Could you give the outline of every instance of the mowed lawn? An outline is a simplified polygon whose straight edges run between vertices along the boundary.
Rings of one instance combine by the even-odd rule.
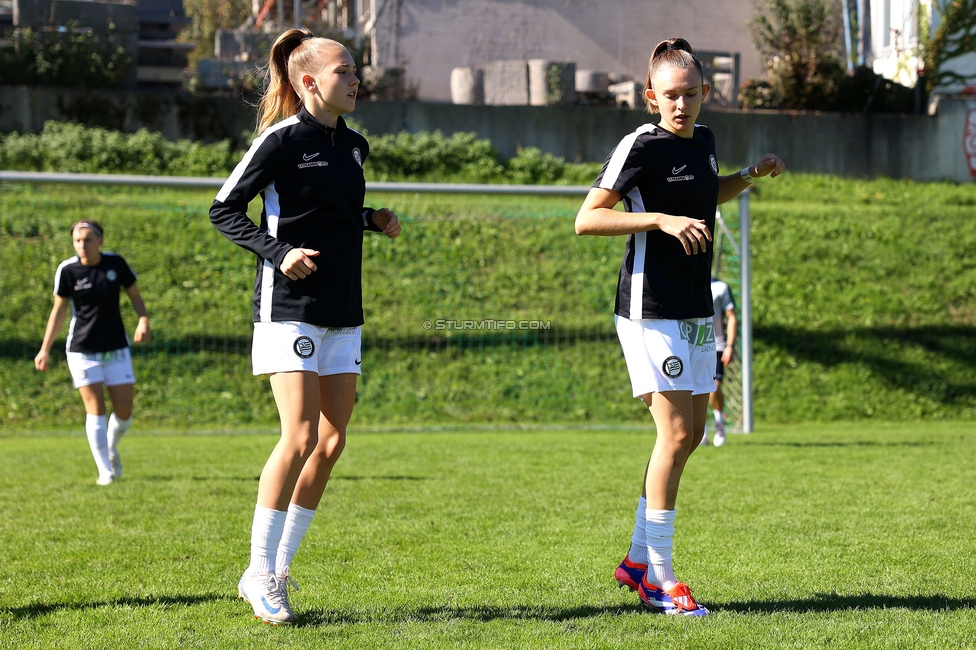
[[[617,589],[611,573],[628,547],[644,461],[654,438],[651,429],[410,431],[355,432],[292,570],[302,589],[291,597],[300,621],[293,627],[265,627],[236,596],[236,582],[247,561],[249,528],[260,468],[277,438],[270,433],[181,435],[135,430],[122,442],[125,477],[112,487],[98,488],[86,441],[79,435],[0,436],[0,540],[0,648],[317,648],[321,647],[678,648],[976,648],[976,427],[970,422],[892,424],[864,423],[762,426],[755,434],[731,436],[726,447],[700,449],[689,463],[680,494],[675,547],[677,573],[714,614],[702,620],[647,615],[632,592]]]

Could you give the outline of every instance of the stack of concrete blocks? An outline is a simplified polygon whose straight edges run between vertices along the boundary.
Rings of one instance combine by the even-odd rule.
[[[528,60],[493,61],[486,64],[483,75],[484,103],[488,105],[531,105],[540,106],[560,104],[574,104],[576,74],[575,63],[551,61],[543,59]],[[467,81],[467,73],[457,72],[459,90]]]
[[[608,72],[583,69],[576,71],[576,91],[578,104],[599,105],[613,103],[609,90],[610,81]]]
[[[528,60],[529,86],[529,104],[535,106],[558,105],[571,105],[575,102],[576,84],[576,67],[575,62],[558,62],[541,59]]]
[[[452,103],[464,105],[480,105],[484,103],[484,70],[467,67],[459,67],[452,70],[450,83]]]
[[[643,85],[631,80],[609,85],[608,92],[614,97],[616,105],[621,108],[642,108],[646,106],[643,97]]]
[[[484,103],[488,105],[529,105],[529,79],[527,62],[523,60],[511,60],[509,61],[493,61],[486,64],[484,71]]]

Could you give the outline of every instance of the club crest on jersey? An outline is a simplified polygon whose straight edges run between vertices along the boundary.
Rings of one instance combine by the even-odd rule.
[[[314,354],[315,348],[314,342],[307,336],[300,336],[295,340],[293,348],[295,353],[300,357],[304,359],[308,359]]]
[[[363,164],[361,152],[359,148],[352,148],[352,154],[358,165],[362,167]]]
[[[115,282],[117,278],[117,274],[115,270],[111,269],[106,272],[106,277],[109,282]]]
[[[712,170],[716,175],[719,173],[719,170],[716,158],[713,154],[710,154],[709,159],[709,163]]]
[[[662,370],[665,375],[670,378],[673,379],[680,377],[683,372],[683,364],[680,358],[676,356],[669,356],[664,362],[662,366]]]

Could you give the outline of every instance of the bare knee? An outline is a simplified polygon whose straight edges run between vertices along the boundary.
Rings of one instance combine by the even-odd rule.
[[[315,449],[315,453],[333,462],[340,456],[344,449],[346,442],[346,434],[344,430],[338,430],[334,428],[326,432],[322,432],[319,437],[319,442]]]

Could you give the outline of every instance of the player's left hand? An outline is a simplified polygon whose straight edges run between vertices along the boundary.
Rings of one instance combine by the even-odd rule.
[[[731,362],[733,357],[733,348],[730,344],[722,351],[722,362],[724,366],[728,366]]]
[[[152,341],[152,331],[147,318],[140,318],[140,319],[134,334],[134,342],[139,343],[148,343]]]
[[[773,153],[766,153],[760,161],[750,168],[750,173],[756,178],[768,176],[773,179],[785,171],[786,164]]]
[[[382,208],[375,211],[373,215],[373,220],[376,225],[381,228],[383,233],[390,238],[397,238],[401,233],[401,227],[397,215],[387,208]]]

